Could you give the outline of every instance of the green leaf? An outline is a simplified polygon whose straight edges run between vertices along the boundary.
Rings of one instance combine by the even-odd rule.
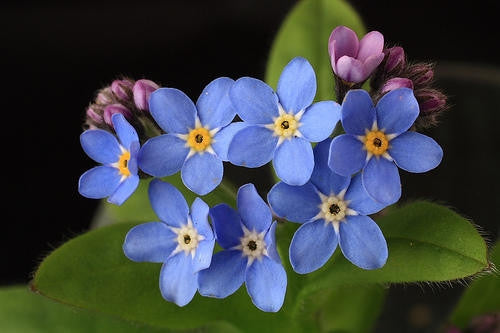
[[[162,330],[130,323],[106,316],[81,310],[58,303],[30,292],[26,286],[7,287],[0,289],[0,332],[9,333],[21,332],[24,333],[37,333],[41,332],[62,333],[70,332],[75,333],[100,332],[104,333],[111,332],[137,333],[142,332],[161,332]]]
[[[399,208],[391,208],[387,214],[379,218],[377,222],[386,238],[389,250],[389,257],[385,266],[380,269],[367,271],[355,266],[345,259],[338,249],[334,255],[324,267],[314,273],[307,275],[307,280],[297,299],[295,310],[298,314],[302,307],[302,302],[311,294],[319,290],[337,287],[345,285],[360,285],[377,283],[422,282],[440,282],[465,278],[481,272],[489,267],[486,243],[471,223],[448,208],[430,202],[415,202]]]
[[[493,267],[500,267],[500,242],[497,242],[491,252],[491,260],[493,264],[489,273],[479,277],[471,283],[469,287],[465,291],[451,316],[450,321],[459,328],[466,328],[466,327],[474,317],[490,313],[497,312],[500,310],[500,274]]]
[[[288,332],[302,331],[302,324],[290,317],[288,309],[292,308],[294,299],[293,294],[297,287],[291,278],[283,310],[277,313],[266,313],[259,310],[253,305],[244,286],[233,295],[225,299],[214,299],[196,295],[190,304],[182,308],[164,300],[161,296],[158,284],[161,264],[132,262],[123,255],[122,244],[126,234],[135,224],[120,223],[91,231],[64,244],[45,259],[39,267],[31,286],[40,293],[64,303],[101,312],[135,322],[170,329],[192,329],[216,322],[228,322],[244,331],[273,331],[284,330]],[[293,230],[289,230],[288,234],[285,238],[291,237]]]
[[[123,205],[119,206],[111,204],[103,200],[92,223],[92,228],[100,227],[116,223],[157,221],[158,219],[151,207],[148,195],[148,187],[150,182],[153,178],[141,180],[137,189],[127,201]],[[236,190],[227,180],[224,180],[215,190],[204,196],[199,196],[211,207],[219,203],[225,203],[235,206]],[[170,183],[180,190],[189,204],[193,202],[197,195],[186,188],[182,182],[179,172],[172,176],[161,178]]]
[[[359,37],[365,34],[365,29],[359,16],[347,2],[342,0],[304,0],[298,2],[282,24],[272,46],[266,69],[265,81],[272,87],[276,87],[280,74],[288,62],[297,56],[302,56],[310,62],[315,70],[317,78],[318,89],[316,99],[321,100],[334,99],[334,81],[328,51],[328,40],[332,31],[336,26],[345,25],[357,32]]]

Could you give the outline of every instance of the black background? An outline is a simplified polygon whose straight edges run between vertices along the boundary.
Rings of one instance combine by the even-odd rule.
[[[4,151],[3,164],[3,211],[1,239],[1,267],[0,284],[27,283],[40,260],[61,243],[87,230],[98,202],[78,196],[77,178],[94,164],[80,148],[79,136],[86,106],[94,97],[95,91],[120,75],[151,79],[163,85],[179,88],[195,99],[207,83],[219,76],[263,78],[268,51],[281,22],[296,1],[227,0],[223,1],[88,1],[79,4],[55,1],[3,3],[0,7],[0,32],[2,68],[2,135]],[[443,86],[447,82],[453,107],[443,120],[456,124],[452,133],[463,133],[466,138],[444,136],[445,159],[439,169],[428,175],[402,175],[406,198],[425,197],[448,204],[483,227],[491,240],[496,239],[498,224],[498,194],[492,189],[500,183],[492,168],[498,160],[494,123],[489,125],[490,132],[481,131],[483,145],[475,145],[467,127],[468,123],[488,102],[462,99],[470,92],[478,89],[477,79],[457,84],[454,79],[454,68],[446,64],[473,64],[471,74],[485,73],[478,81],[497,84],[479,90],[478,94],[491,101],[498,92],[500,57],[496,44],[500,36],[493,1],[460,4],[455,1],[371,1],[351,0],[369,30],[381,30],[387,42],[402,45],[410,59],[424,61],[431,60],[443,65]],[[377,327],[380,332],[390,328],[390,321],[404,326],[415,306],[427,306],[431,321],[447,313],[449,306],[459,295],[460,288],[437,290],[408,286],[391,288],[389,299]],[[227,173],[238,186],[250,181],[257,183],[263,194],[271,184],[259,179],[259,170],[240,170],[227,165]],[[454,109],[464,109],[466,101],[469,114],[454,116]],[[446,159],[448,143],[455,160]],[[433,325],[428,323],[414,329],[424,331]],[[440,185],[440,181],[453,186],[444,190]],[[498,70],[488,72],[479,64]],[[436,129],[438,141],[442,132]]]

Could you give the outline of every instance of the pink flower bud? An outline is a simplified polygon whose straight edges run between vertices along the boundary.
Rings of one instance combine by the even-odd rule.
[[[352,30],[344,26],[339,26],[334,29],[329,37],[328,50],[330,55],[331,63],[334,73],[343,80],[352,83],[360,83],[366,80],[379,65],[384,58],[383,48],[384,46],[384,37],[379,31],[372,31],[368,33],[359,41],[356,33]]]
[[[445,95],[439,91],[434,89],[421,89],[416,92],[415,96],[419,104],[421,113],[426,114],[434,113],[443,109],[446,105],[447,99]]]
[[[111,127],[113,127],[112,120],[111,122],[112,115],[116,113],[120,113],[124,115],[125,118],[130,119],[132,118],[132,112],[124,106],[120,104],[112,104],[107,106],[104,110],[103,116],[105,123]]]
[[[107,105],[112,103],[111,93],[112,95],[112,93],[110,88],[108,87],[103,89],[98,93],[96,100],[96,103],[100,105]]]
[[[133,96],[135,104],[138,109],[145,111],[149,111],[149,98],[152,92],[158,89],[160,87],[156,83],[150,80],[145,79],[141,79],[136,81],[133,87]]]
[[[400,69],[404,67],[406,63],[404,48],[397,46],[384,50],[387,55],[387,59],[385,65],[385,71],[387,72],[391,72],[397,69]]]
[[[434,76],[433,64],[422,63],[412,65],[408,73],[409,77],[411,77],[415,84],[415,85],[422,86],[427,84],[431,82]]]
[[[126,79],[122,80],[114,80],[111,85],[111,90],[116,97],[121,100],[129,100],[130,98],[131,92],[134,84],[133,81]]]
[[[86,114],[87,118],[94,122],[98,124],[101,124],[103,121],[103,119],[101,115],[100,115],[96,112],[90,107],[89,107],[86,112]]]
[[[395,78],[389,79],[389,80],[385,82],[384,86],[382,88],[382,93],[384,93],[400,88],[408,88],[412,89],[414,88],[412,80],[405,78],[401,78],[397,77]]]

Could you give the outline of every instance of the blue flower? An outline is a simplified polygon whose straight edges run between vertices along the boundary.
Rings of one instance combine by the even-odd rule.
[[[362,183],[371,197],[384,204],[392,204],[399,200],[401,193],[401,185],[398,167],[409,172],[419,173],[428,171],[438,166],[441,161],[443,154],[441,147],[430,137],[408,130],[419,115],[419,107],[411,89],[401,88],[392,91],[383,96],[375,107],[367,91],[361,90],[352,90],[347,93],[342,105],[342,124],[346,134],[338,136],[332,141],[330,150],[329,165],[334,172],[344,176],[349,176],[362,170]]]
[[[227,160],[227,151],[233,132],[233,126],[226,126],[233,120],[235,113],[228,96],[228,92],[234,81],[228,78],[218,78],[205,87],[195,106],[191,100],[181,91],[173,88],[161,88],[152,93],[149,101],[151,114],[157,123],[167,134],[162,135],[152,138],[145,143],[139,154],[139,167],[145,172],[156,177],[162,177],[171,175],[181,170],[181,178],[186,187],[200,195],[204,195],[210,192],[220,184],[223,176],[223,161]]]
[[[272,160],[277,176],[286,183],[292,185],[302,185],[308,181],[314,166],[314,159],[310,142],[318,142],[327,138],[332,132],[340,117],[340,105],[332,101],[324,101],[312,104],[316,91],[316,78],[313,68],[306,59],[298,57],[292,60],[284,69],[280,77],[276,93],[268,85],[261,81],[250,77],[241,78],[236,81],[229,94],[238,114],[244,122],[250,125],[236,133],[229,147],[228,156],[230,162],[236,165],[252,168],[260,167]]]
[[[127,233],[123,247],[123,251],[129,259],[138,262],[144,262],[163,263],[160,274],[160,290],[163,297],[167,300],[175,303],[180,306],[188,304],[194,296],[198,287],[198,271],[207,268],[210,264],[215,241],[213,232],[208,222],[209,207],[202,199],[196,198],[191,207],[191,214],[183,196],[174,186],[161,180],[155,179],[149,185],[149,195],[152,207],[161,222],[151,222],[138,225],[133,228]]]
[[[138,136],[134,128],[127,122],[122,114],[116,114],[112,116],[112,123],[120,142],[109,132],[99,129],[87,130],[81,134],[80,139],[81,145],[86,154],[95,161],[104,165],[95,167],[87,171],[80,177],[78,187],[79,193],[84,196],[89,198],[98,199],[108,197],[108,202],[119,205],[126,201],[130,195],[134,192],[138,185],[139,181],[137,163],[137,156],[140,146]]]
[[[286,274],[276,250],[275,234],[276,222],[272,222],[272,215],[270,209],[258,194],[252,183],[240,187],[237,196],[238,213],[226,204],[220,204],[210,209],[210,214],[218,243],[224,250],[214,254],[210,268],[199,272],[199,291],[201,295],[219,298],[224,298],[234,293],[245,281],[247,290],[253,302],[259,309],[269,312],[277,312],[283,304],[287,282]]]
[[[379,227],[370,217],[366,216],[377,212],[386,206],[372,200],[366,192],[364,188],[359,174],[353,178],[337,175],[330,170],[327,163],[331,139],[327,139],[319,144],[314,148],[315,166],[310,182],[302,186],[291,186],[281,182],[273,186],[268,195],[268,200],[275,214],[294,222],[303,223],[297,230],[292,239],[289,250],[292,267],[298,273],[305,274],[318,269],[324,265],[333,254],[338,244],[345,257],[355,265],[364,269],[374,269],[382,267],[387,260],[388,252],[386,241]]]

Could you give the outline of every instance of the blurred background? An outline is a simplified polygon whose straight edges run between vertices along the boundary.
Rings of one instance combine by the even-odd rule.
[[[77,191],[77,180],[82,173],[96,164],[81,151],[79,139],[86,107],[93,99],[97,90],[123,74],[136,79],[147,78],[166,86],[179,88],[195,101],[205,85],[218,76],[263,78],[268,54],[274,37],[285,16],[297,1],[288,0],[150,1],[88,1],[83,3],[20,1],[0,4],[0,32],[3,81],[2,86],[3,146],[8,150],[4,160],[3,211],[7,212],[0,235],[1,264],[0,285],[26,284],[42,258],[63,242],[87,230],[97,208],[98,201],[81,197]],[[473,221],[491,242],[498,238],[498,220],[500,205],[498,166],[499,158],[497,125],[500,121],[500,105],[496,99],[500,92],[500,53],[496,46],[499,36],[494,1],[481,1],[479,6],[453,1],[374,1],[348,0],[362,18],[368,30],[377,30],[383,33],[387,43],[403,46],[411,61],[436,61],[437,86],[448,95],[452,107],[442,118],[441,125],[428,132],[445,148],[444,162],[435,170],[423,175],[403,175],[404,200],[424,198],[446,204]],[[406,327],[405,332],[433,332],[463,291],[463,286],[448,287],[407,285],[390,287],[388,299],[376,328],[377,332],[398,331],[397,327]],[[242,169],[226,165],[226,174],[237,186],[254,181],[263,195],[272,186],[271,179],[263,179],[260,169]]]

